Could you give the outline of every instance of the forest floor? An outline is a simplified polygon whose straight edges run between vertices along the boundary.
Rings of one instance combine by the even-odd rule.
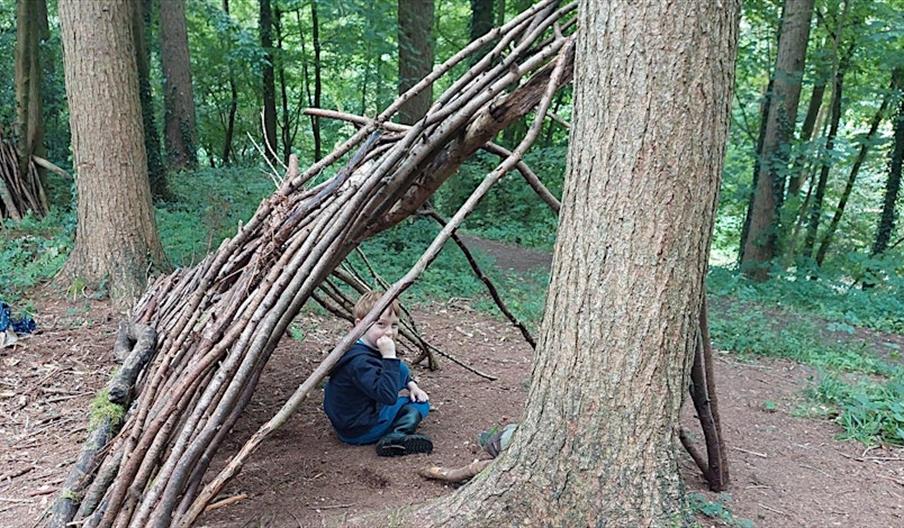
[[[266,441],[221,496],[241,499],[205,514],[198,526],[221,527],[316,527],[379,508],[397,507],[450,493],[450,486],[420,478],[415,471],[425,465],[461,466],[476,458],[475,436],[492,426],[518,420],[524,404],[531,370],[531,350],[509,324],[472,309],[463,300],[415,307],[413,313],[425,337],[445,351],[499,379],[490,383],[441,358],[442,369],[432,372],[418,366],[414,369],[434,408],[422,429],[435,441],[434,453],[393,459],[377,458],[372,446],[348,447],[337,442],[320,407],[320,393],[309,399],[287,425]],[[706,490],[694,463],[682,451],[681,468],[688,489],[697,492],[698,509],[732,518],[720,521],[700,516],[701,526],[747,526],[746,518],[758,527],[904,527],[904,449],[866,448],[860,443],[835,440],[841,428],[830,421],[801,417],[800,409],[812,404],[803,394],[816,371],[791,361],[761,358],[743,361],[731,353],[717,353],[716,371],[724,433],[729,447],[732,483],[728,495],[715,495]],[[35,527],[58,490],[85,437],[89,403],[112,367],[112,343],[119,316],[107,301],[62,299],[63,294],[43,287],[31,296],[42,332],[0,352],[0,527]],[[347,328],[344,324],[311,312],[298,318],[296,338],[285,335],[268,366],[253,400],[212,466],[215,471],[284,402]],[[478,242],[500,264],[518,272],[548,265],[549,255],[502,244]],[[691,432],[700,430],[689,404],[681,421]]]

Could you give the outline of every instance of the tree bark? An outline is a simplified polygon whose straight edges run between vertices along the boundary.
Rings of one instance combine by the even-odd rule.
[[[274,164],[276,160],[277,143],[276,122],[276,104],[274,70],[274,61],[272,45],[272,13],[270,0],[260,0],[259,7],[259,28],[261,47],[264,54],[262,68],[262,91],[264,120],[264,135],[265,143],[264,147],[267,159]]]
[[[889,156],[888,173],[883,200],[883,205],[876,232],[876,238],[872,250],[872,255],[881,255],[887,248],[895,226],[896,214],[896,203],[901,182],[902,166],[902,159],[904,159],[904,68],[898,67],[893,71],[893,85],[899,99],[898,109],[893,123],[894,137],[894,143]]]
[[[550,284],[526,411],[509,448],[474,482],[412,514],[420,526],[674,526],[683,515],[683,493],[675,455],[679,417],[695,341],[728,125],[737,35],[739,3],[657,2],[615,3],[585,0],[580,3],[575,83],[575,108],[568,168]]]
[[[100,3],[75,0],[61,0],[59,4],[67,97],[69,102],[72,139],[78,194],[76,243],[64,270],[69,277],[81,277],[92,285],[107,280],[111,296],[127,300],[134,298],[144,290],[149,269],[163,265],[164,257],[154,221],[144,144],[135,47],[131,31],[135,3],[131,0],[120,0]]]
[[[818,266],[822,266],[829,246],[840,222],[860,170],[870,147],[874,140],[880,124],[889,103],[889,95],[886,95],[871,122],[869,130],[861,145],[850,171],[847,181],[832,219],[826,231],[818,248],[815,259]]]
[[[46,158],[46,150],[43,144],[43,113],[41,91],[41,73],[39,44],[43,27],[47,25],[45,0],[18,0],[16,17],[15,77],[16,111],[18,134],[18,160],[19,174],[26,186],[35,189],[37,202],[36,207],[31,208],[34,214],[41,216],[47,213],[49,206],[43,187],[45,171],[40,167],[35,174],[30,169],[31,157],[35,155]]]
[[[743,253],[742,268],[747,275],[756,280],[764,280],[768,278],[770,262],[777,253],[779,222],[779,210],[783,199],[785,174],[789,151],[789,143],[793,137],[814,0],[785,0],[772,90],[762,150],[759,157],[760,166],[753,201],[749,230]]]
[[[284,62],[282,59],[283,47],[282,12],[278,7],[274,12],[273,23],[273,27],[275,28],[277,41],[276,50],[279,57],[277,70],[279,79],[280,91],[281,115],[280,135],[282,139],[283,155],[283,163],[287,165],[292,151],[292,144],[293,140],[291,128],[292,119],[290,113],[290,107],[288,99],[288,88],[286,78],[286,70]]]
[[[399,83],[397,93],[402,94],[432,71],[434,58],[433,35],[434,0],[398,0]],[[403,124],[413,124],[425,115],[432,103],[432,87],[407,100],[400,110],[399,121]]]
[[[163,75],[164,95],[165,142],[167,154],[167,164],[170,169],[179,170],[197,166],[196,143],[196,116],[193,94],[185,12],[185,0],[160,0],[160,40]]]
[[[147,168],[152,196],[157,199],[166,199],[169,195],[165,169],[161,153],[160,141],[155,120],[155,112],[150,82],[150,49],[149,44],[152,32],[151,21],[151,13],[152,5],[151,0],[134,0],[135,4],[132,30],[135,39],[136,57],[139,87],[139,92],[144,130],[144,140],[147,157]]]

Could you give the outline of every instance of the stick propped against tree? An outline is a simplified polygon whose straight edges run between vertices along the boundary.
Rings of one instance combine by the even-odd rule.
[[[365,238],[388,228],[416,212],[433,193],[472,154],[508,124],[532,110],[549,91],[569,81],[573,56],[566,37],[552,27],[574,13],[574,4],[558,8],[553,1],[545,0],[473,43],[438,68],[327,157],[301,173],[294,158],[279,190],[263,202],[249,222],[196,267],[179,271],[156,281],[132,310],[134,321],[152,325],[158,331],[158,353],[136,387],[137,398],[119,435],[108,448],[106,458],[118,465],[117,475],[95,511],[82,512],[76,521],[88,526],[148,526],[189,525],[212,497],[213,487],[201,490],[209,462],[251,397],[266,362],[291,321],[329,273]],[[424,117],[403,134],[385,134],[379,125],[394,116],[401,104],[486,45],[493,48],[438,98]],[[305,188],[306,182],[343,159],[345,163],[331,180]],[[483,185],[482,192],[517,162],[524,149],[518,149]],[[464,218],[457,216],[449,231]]]

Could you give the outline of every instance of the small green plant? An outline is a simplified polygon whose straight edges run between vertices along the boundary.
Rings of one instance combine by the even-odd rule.
[[[290,338],[297,341],[304,341],[304,332],[300,325],[294,322],[289,325],[288,331]]]
[[[765,400],[762,405],[763,410],[768,413],[773,413],[777,412],[778,408],[776,402],[769,400]]]
[[[63,265],[71,249],[74,237],[74,213],[55,210],[41,220],[29,216],[18,222],[4,220],[0,225],[0,297],[16,309],[18,304],[23,301],[22,296],[25,291],[51,279]]]
[[[810,391],[813,397],[833,409],[836,422],[845,430],[840,438],[856,440],[869,445],[883,442],[898,445],[904,445],[904,368],[899,370],[884,382],[870,381],[861,381],[855,384],[846,383],[836,375],[826,373]]]
[[[735,517],[727,504],[731,499],[730,495],[723,493],[718,496],[716,500],[710,501],[704,494],[695,492],[687,494],[688,507],[693,514],[700,514],[712,519],[716,519],[728,526],[734,528],[753,528],[754,524],[750,519]]]

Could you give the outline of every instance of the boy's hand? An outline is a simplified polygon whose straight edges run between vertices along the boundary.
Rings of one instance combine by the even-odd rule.
[[[412,402],[428,402],[429,398],[428,394],[417,386],[418,385],[413,385],[409,390],[409,396]]]
[[[385,359],[396,358],[396,347],[394,342],[391,337],[387,336],[382,336],[377,340],[376,344],[381,355]]]

